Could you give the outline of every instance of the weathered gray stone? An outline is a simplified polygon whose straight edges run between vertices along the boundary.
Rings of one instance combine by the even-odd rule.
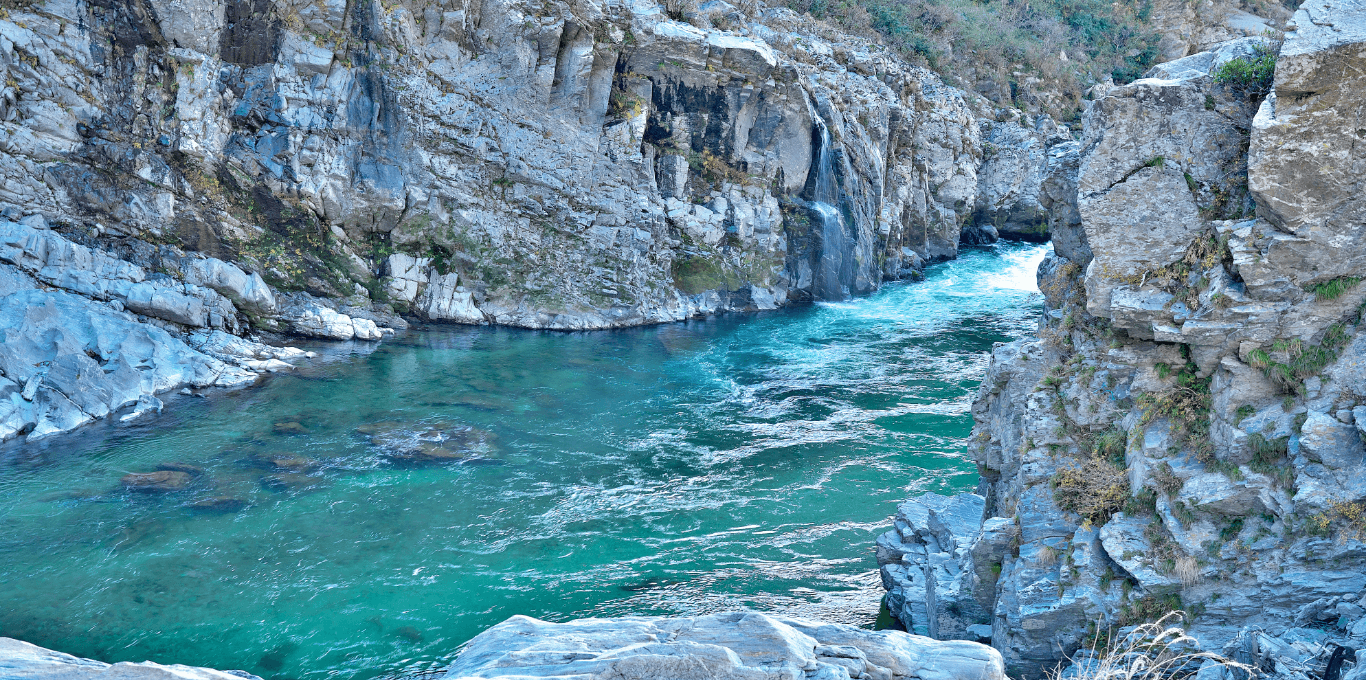
[[[1044,177],[1039,194],[1039,203],[1048,214],[1048,229],[1056,254],[1084,268],[1091,261],[1092,254],[1077,206],[1077,181],[1081,156],[1081,142],[1070,141],[1050,147],[1048,151]]]
[[[261,680],[256,676],[240,671],[226,672],[212,669],[179,665],[163,665],[151,662],[109,664],[46,649],[15,639],[0,637],[0,674],[10,680]]]
[[[889,591],[887,603],[893,614],[909,631],[942,639],[960,638],[966,623],[986,623],[988,611],[975,599],[976,574],[963,568],[963,558],[978,539],[985,499],[975,494],[961,494],[950,497],[927,494],[899,506],[893,529],[879,538],[877,551],[883,584]]]
[[[1145,592],[1152,594],[1164,594],[1180,589],[1180,580],[1159,570],[1151,559],[1152,545],[1144,534],[1152,520],[1128,517],[1122,512],[1113,516],[1099,531],[1100,541],[1108,556],[1138,582]]]
[[[1334,276],[1360,276],[1358,220],[1348,217],[1361,198],[1354,163],[1361,88],[1332,81],[1331,67],[1358,73],[1361,7],[1319,4],[1301,11],[1314,27],[1290,34],[1286,46],[1290,67],[1277,66],[1277,98],[1262,107],[1252,139],[1252,188],[1260,214],[1250,219],[1239,187],[1251,110],[1235,89],[1214,82],[1209,73],[1232,58],[1254,56],[1259,40],[1245,40],[1161,66],[1129,86],[1101,88],[1087,111],[1077,179],[1077,207],[1089,254],[1075,245],[1056,245],[1087,264],[1083,292],[1078,291],[1075,261],[1059,255],[1042,264],[1038,281],[1046,299],[1040,338],[997,347],[972,409],[976,423],[969,447],[981,471],[987,525],[1002,537],[966,554],[959,567],[975,574],[1000,573],[976,599],[992,603],[992,640],[1011,672],[1034,678],[1079,647],[1090,623],[1115,624],[1143,598],[1174,595],[1205,608],[1193,628],[1216,646],[1232,639],[1289,678],[1290,669],[1309,669],[1305,635],[1285,630],[1286,623],[1350,626],[1352,610],[1339,614],[1337,604],[1365,583],[1366,551],[1343,504],[1366,499],[1362,422],[1366,420],[1366,343],[1356,321],[1366,287],[1350,282],[1313,289]],[[1057,472],[1101,453],[1113,457],[1122,443],[1129,498],[1086,520],[1061,511],[1053,498]],[[886,576],[912,578],[915,552],[903,541],[902,555]],[[1299,78],[1322,86],[1296,91],[1296,106],[1278,106]],[[1004,552],[995,546],[1016,522],[1022,531]],[[1180,374],[1189,361],[1197,374]]]
[[[239,307],[260,315],[270,316],[276,312],[276,303],[272,292],[269,287],[257,273],[248,274],[235,265],[215,258],[206,258],[192,261],[182,266],[186,282],[210,288],[232,300]]]
[[[214,0],[155,0],[139,27],[53,0],[26,6],[0,24],[13,49],[40,56],[33,68],[16,71],[15,92],[43,92],[41,100],[5,98],[0,111],[17,129],[0,152],[0,201],[106,241],[124,237],[197,250],[237,268],[321,297],[349,298],[357,285],[384,295],[360,305],[381,316],[385,294],[405,313],[418,299],[432,272],[384,266],[382,252],[422,253],[467,290],[439,295],[431,319],[573,329],[615,327],[670,321],[732,309],[767,309],[793,300],[871,291],[885,279],[911,276],[922,263],[953,257],[975,201],[981,146],[976,119],[958,91],[863,40],[823,30],[786,8],[723,10],[731,31],[675,21],[654,4],[566,5],[549,12],[519,1],[473,10],[270,0],[247,9]],[[260,327],[341,338],[346,324],[291,312],[274,324],[268,298],[252,296],[235,272],[206,261],[182,265],[189,281],[227,296]],[[802,206],[815,198],[811,176],[829,176],[838,189],[825,199],[840,215],[829,230],[785,217],[779,200]],[[205,317],[166,291],[141,292],[131,307],[180,323]],[[363,58],[342,36],[356,26],[374,27]],[[231,314],[206,301],[208,321],[235,332]],[[96,58],[110,42],[138,47]],[[822,262],[835,284],[818,290]]]
[[[1312,410],[1307,413],[1307,418],[1300,431],[1299,442],[1301,450],[1309,461],[1323,464],[1331,469],[1347,469],[1361,466],[1364,452],[1361,439],[1356,428],[1340,422],[1324,413]]]
[[[1048,157],[1044,136],[1013,122],[1003,123],[984,121],[982,131],[984,154],[982,165],[978,170],[977,200],[973,218],[976,223],[990,226],[1005,237],[1043,240],[1048,237],[1048,211],[1041,203],[1041,188],[1047,172]]]
[[[990,648],[973,642],[943,642],[895,631],[869,631],[843,625],[821,623],[754,613],[730,613],[686,618],[584,619],[557,624],[518,615],[476,636],[447,671],[446,678],[609,678],[649,680],[660,678],[828,678],[875,677],[932,680],[1005,680],[1000,655]]]
[[[1120,280],[1142,280],[1145,273],[1176,262],[1184,255],[1191,241],[1207,228],[1179,170],[1165,166],[1142,169],[1100,194],[1084,195],[1079,198],[1079,209],[1086,232],[1086,239],[1096,256],[1086,268],[1087,311],[1096,316],[1109,317],[1113,315],[1111,293]]]
[[[156,327],[140,323],[129,315],[68,293],[27,290],[0,299],[0,369],[10,381],[25,383],[25,390],[0,403],[0,441],[26,432],[30,441],[68,430],[134,404],[145,397],[188,384],[196,387],[241,385],[254,381],[257,375],[200,353]]]
[[[1361,273],[1366,266],[1366,198],[1366,154],[1359,141],[1359,130],[1366,127],[1366,72],[1361,48],[1366,42],[1366,19],[1361,2],[1331,3],[1326,0],[1312,0],[1302,5],[1292,18],[1277,61],[1273,91],[1262,104],[1253,123],[1249,159],[1249,185],[1260,212],[1279,238],[1265,254],[1270,264],[1297,285]]]
[[[485,316],[474,304],[472,292],[459,285],[459,276],[455,273],[440,275],[433,271],[416,305],[418,312],[428,319],[470,324],[487,323]]]

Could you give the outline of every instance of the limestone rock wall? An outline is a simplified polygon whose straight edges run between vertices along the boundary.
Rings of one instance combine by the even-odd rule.
[[[1248,53],[1257,39],[1246,38],[1154,68],[1145,79],[1108,91],[1087,108],[1080,144],[1058,146],[1055,177],[1044,192],[1054,203],[1055,252],[1039,269],[1045,309],[1037,338],[998,346],[972,409],[976,421],[970,449],[983,475],[978,500],[919,500],[903,506],[895,529],[878,542],[891,609],[908,627],[966,639],[990,639],[1012,673],[1038,677],[1085,644],[1097,626],[1125,626],[1180,608],[1194,615],[1190,630],[1209,647],[1255,663],[1274,678],[1323,673],[1334,643],[1355,649],[1366,643],[1359,602],[1366,591],[1366,471],[1362,439],[1366,431],[1366,335],[1359,332],[1366,293],[1360,229],[1366,222],[1358,133],[1366,98],[1354,75],[1364,68],[1366,6],[1312,1],[1301,7],[1280,51],[1272,94],[1259,104],[1209,76],[1220,64]],[[943,542],[934,529],[944,506],[975,502],[983,506],[982,519]]]
[[[10,400],[0,439],[60,431],[149,401],[173,386],[242,383],[294,356],[254,341],[288,336],[375,341],[415,320],[562,329],[607,328],[676,320],[726,310],[772,309],[794,300],[869,292],[885,280],[912,276],[927,262],[953,257],[975,201],[981,149],[977,123],[958,92],[886,51],[781,10],[719,8],[683,17],[653,3],[417,0],[395,4],[281,0],[140,0],[112,3],[49,0],[7,4],[0,16],[0,272],[7,284],[0,312],[21,320],[31,305],[54,307],[62,323],[154,338],[170,377],[103,386],[96,401],[53,411],[37,404],[56,383],[55,372],[2,367]],[[83,336],[52,344],[16,320],[6,340],[38,365],[85,352],[108,372],[119,352],[90,346]]]
[[[813,294],[823,266],[837,273],[839,294],[864,292],[957,252],[960,228],[974,207],[981,148],[977,125],[958,92],[880,48],[814,25],[785,10],[716,10],[683,19],[652,3],[411,0],[399,4],[231,0],[91,4],[51,0],[10,9],[0,20],[0,69],[9,85],[0,97],[0,202],[118,257],[118,245],[130,241],[170,246],[231,264],[250,277],[255,291],[311,295],[313,310],[245,306],[247,325],[331,337],[345,335],[317,306],[389,327],[396,313],[433,320],[549,328],[603,328],[673,320],[729,309],[769,309]],[[833,178],[838,219],[827,224],[809,208],[818,173]],[[199,271],[183,281],[204,287],[215,275]],[[235,333],[237,320],[219,312],[220,326]]]

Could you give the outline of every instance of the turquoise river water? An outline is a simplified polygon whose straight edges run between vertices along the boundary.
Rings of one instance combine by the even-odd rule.
[[[1035,326],[1039,305],[1033,274],[1047,247],[1015,244],[967,251],[959,260],[930,267],[923,283],[893,285],[854,301],[613,332],[559,333],[462,326],[413,333],[379,344],[335,348],[299,371],[242,392],[172,399],[165,414],[127,426],[99,425],[43,443],[0,447],[0,634],[83,656],[240,669],[268,678],[373,678],[437,669],[476,633],[516,613],[557,620],[596,615],[701,613],[746,607],[871,626],[881,594],[872,545],[900,501],[915,494],[969,490],[977,479],[963,444],[971,429],[969,407],[993,343],[1019,337]],[[170,463],[199,469],[187,490],[138,495],[121,490],[120,477]],[[408,460],[420,434],[453,437],[440,448],[477,459],[435,463]]]

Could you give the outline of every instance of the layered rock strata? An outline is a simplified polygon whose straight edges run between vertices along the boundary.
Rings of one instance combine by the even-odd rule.
[[[48,0],[7,6],[0,14],[0,256],[7,293],[61,291],[94,303],[62,306],[76,327],[130,319],[175,356],[184,352],[173,340],[211,333],[377,340],[409,319],[563,329],[607,328],[668,321],[727,310],[773,309],[794,300],[857,294],[956,254],[961,230],[976,205],[981,145],[977,122],[959,92],[886,51],[781,10],[713,4],[685,15],[656,4],[405,1],[397,4],[216,0],[90,4]],[[117,410],[174,382],[160,376],[137,390],[109,387],[86,417]],[[228,384],[216,365],[176,360],[186,385]],[[2,436],[47,430],[21,397]],[[33,302],[27,293],[4,303],[11,317]],[[281,361],[258,347],[238,359]],[[31,357],[41,364],[57,359],[51,347]],[[15,369],[8,381],[30,380],[31,369]],[[48,422],[73,423],[87,419],[74,413]],[[91,348],[104,369],[113,355]]]
[[[784,9],[741,11],[719,2],[686,17],[656,4],[578,2],[551,7],[517,2],[298,3],[200,0],[92,6],[52,0],[11,9],[0,21],[0,64],[10,85],[0,100],[0,202],[116,251],[126,241],[167,244],[233,264],[276,291],[337,301],[302,309],[227,294],[256,325],[304,334],[340,338],[346,327],[325,310],[373,321],[397,311],[429,320],[569,329],[604,328],[674,320],[729,309],[769,309],[799,298],[864,292],[957,252],[960,225],[973,210],[981,148],[976,121],[958,92],[880,48],[813,24]],[[179,280],[203,288],[241,288],[213,271],[187,270]],[[214,299],[205,313],[230,329],[234,322]],[[819,197],[818,177],[832,189]]]
[[[974,639],[990,638],[1012,672],[1036,678],[1080,648],[1099,629],[1132,624],[1178,608],[1193,614],[1192,630],[1208,647],[1243,654],[1271,674],[1324,673],[1335,644],[1354,649],[1366,645],[1360,600],[1366,591],[1366,476],[1362,441],[1366,420],[1366,336],[1358,332],[1366,291],[1362,146],[1356,142],[1366,101],[1354,74],[1364,70],[1366,6],[1312,1],[1300,8],[1281,48],[1271,94],[1259,103],[1210,77],[1224,62],[1254,55],[1255,39],[1243,39],[1157,67],[1144,79],[1110,90],[1088,107],[1075,167],[1075,226],[1054,225],[1056,252],[1038,271],[1045,308],[1038,337],[997,347],[973,407],[976,423],[969,447],[983,474],[977,496],[921,500],[902,506],[895,529],[878,542],[889,605],[909,629]],[[947,508],[982,506],[980,521],[964,525]]]
[[[221,260],[184,256],[169,250],[156,259],[156,273],[102,250],[72,242],[36,218],[21,224],[0,218],[0,442],[20,435],[32,442],[112,415],[126,421],[163,408],[157,394],[183,387],[240,387],[254,383],[261,374],[291,369],[294,362],[312,355],[294,348],[270,346],[231,334],[242,331],[250,314],[283,315],[270,288],[257,277]],[[359,335],[362,329],[348,317],[346,339]],[[371,321],[364,331],[373,338],[382,333]],[[181,279],[164,273],[170,266],[183,273]]]

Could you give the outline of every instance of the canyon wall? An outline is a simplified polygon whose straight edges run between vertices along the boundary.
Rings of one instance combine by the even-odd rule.
[[[373,342],[413,320],[574,330],[622,327],[869,292],[885,280],[916,277],[925,263],[952,258],[976,208],[982,147],[977,116],[959,92],[889,52],[783,10],[712,2],[701,7],[596,1],[418,0],[394,3],[285,0],[17,0],[0,3],[0,270],[6,358],[0,364],[0,438],[39,437],[142,404],[141,412],[161,407],[153,395],[178,386],[243,385],[299,356],[243,339],[279,341],[290,336]],[[97,396],[83,406],[52,367],[70,364]],[[47,326],[104,330],[49,337],[26,318],[36,306],[49,310]],[[163,350],[118,350],[108,334],[145,336]],[[115,379],[121,360],[144,368]],[[969,228],[971,243],[993,239]]]
[[[675,320],[729,309],[771,309],[793,299],[862,293],[956,253],[960,228],[973,209],[981,147],[975,119],[957,91],[873,45],[815,26],[784,9],[742,11],[718,1],[686,15],[651,3],[416,0],[394,4],[247,0],[145,0],[131,3],[21,2],[0,19],[6,88],[0,108],[0,202],[118,257],[131,241],[172,278],[184,273],[163,261],[193,252],[235,263],[281,293],[305,293],[354,318],[344,305],[386,326],[396,312],[424,319],[562,329],[604,328]],[[302,332],[295,314],[243,309],[243,324]],[[829,186],[828,211],[813,209],[822,177]]]
[[[973,406],[975,425],[969,447],[982,475],[978,492],[953,499],[925,498],[905,504],[878,547],[890,609],[909,629],[940,637],[991,640],[1013,673],[1037,678],[1106,631],[1184,609],[1201,641],[1286,678],[1299,671],[1321,673],[1336,642],[1354,650],[1366,643],[1366,471],[1362,439],[1366,431],[1366,336],[1360,332],[1366,277],[1366,154],[1360,137],[1365,126],[1366,4],[1309,1],[1295,14],[1278,57],[1269,94],[1211,77],[1233,58],[1257,59],[1258,39],[1244,38],[1155,68],[1142,80],[1103,92],[1085,111],[1082,137],[1072,175],[1053,184],[1071,191],[1075,222],[1058,215],[1053,220],[1055,252],[1038,270],[1045,308],[1037,337],[999,346]]]

